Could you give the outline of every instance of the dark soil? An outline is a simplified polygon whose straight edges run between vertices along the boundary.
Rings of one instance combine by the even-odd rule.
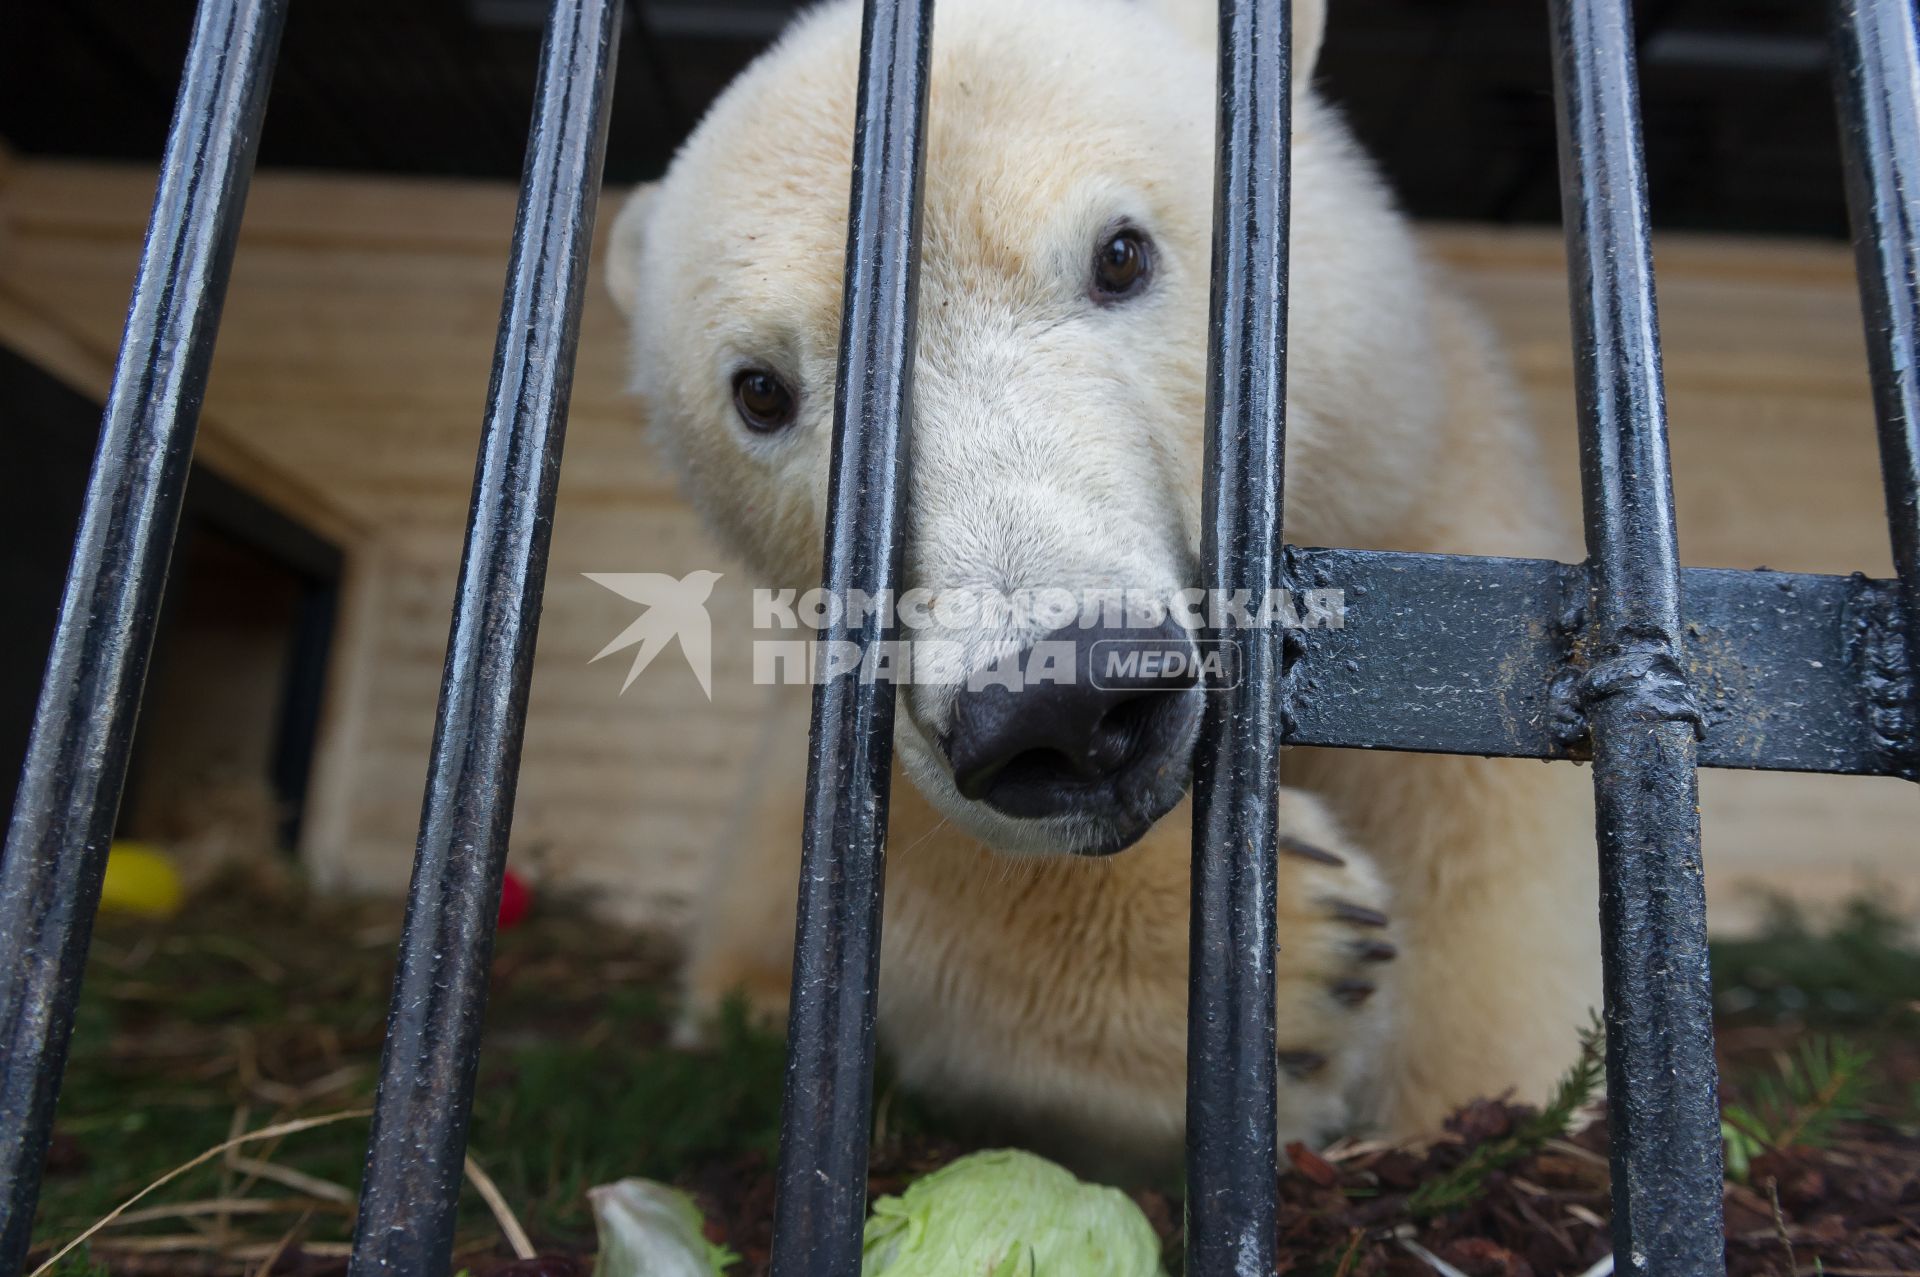
[[[471,1146],[543,1253],[514,1261],[492,1216],[471,1191],[463,1201],[457,1267],[476,1277],[587,1277],[594,1243],[583,1190],[631,1174],[675,1181],[706,1210],[710,1236],[743,1257],[729,1277],[768,1272],[781,1045],[733,1020],[704,1054],[669,1049],[671,955],[551,903],[527,926],[501,936]],[[202,905],[171,925],[102,920],[42,1199],[35,1262],[146,1183],[238,1130],[364,1106],[370,1098],[397,919],[394,906],[234,899]],[[1785,915],[1767,940],[1715,948],[1724,1102],[1750,1105],[1814,1034],[1845,1042],[1862,1067],[1827,1122],[1786,1122],[1801,1138],[1760,1152],[1726,1191],[1728,1269],[1736,1277],[1822,1273],[1843,1277],[1920,1274],[1920,960],[1887,915],[1865,905],[1823,933]],[[1605,1115],[1588,1108],[1571,1136],[1540,1132],[1527,1109],[1489,1099],[1456,1113],[1445,1138],[1425,1149],[1347,1141],[1324,1150],[1289,1146],[1280,1179],[1279,1272],[1345,1276],[1435,1273],[1421,1249],[1470,1277],[1582,1275],[1609,1253]],[[364,1119],[249,1147],[249,1157],[320,1182],[320,1192],[218,1161],[139,1203],[145,1215],[108,1229],[63,1274],[343,1274]],[[890,1194],[968,1150],[889,1087],[871,1162],[870,1195]],[[1161,1186],[1131,1190],[1163,1240],[1169,1272],[1180,1273],[1182,1202]],[[210,1219],[206,1206],[241,1198],[253,1208]]]
[[[1280,1273],[1383,1274],[1432,1277],[1434,1269],[1403,1244],[1412,1240],[1470,1277],[1536,1277],[1584,1273],[1611,1250],[1604,1119],[1566,1140],[1558,1140],[1487,1176],[1482,1194],[1468,1206],[1422,1218],[1409,1201],[1420,1186],[1458,1167],[1475,1148],[1508,1135],[1530,1110],[1486,1100],[1463,1110],[1449,1123],[1449,1139],[1423,1152],[1378,1147],[1325,1157],[1298,1144],[1289,1146],[1280,1185],[1279,1267]],[[1890,1127],[1868,1121],[1849,1125],[1834,1147],[1770,1155],[1754,1167],[1753,1184],[1727,1186],[1728,1271],[1734,1277],[1823,1272],[1830,1274],[1920,1274],[1920,1143]],[[682,1179],[708,1212],[711,1237],[743,1255],[730,1277],[759,1277],[768,1272],[774,1180],[768,1161],[758,1154],[704,1168]],[[958,1155],[956,1147],[917,1142],[877,1157],[869,1182],[870,1196],[893,1192]],[[1132,1194],[1163,1239],[1169,1271],[1179,1272],[1181,1209],[1177,1197],[1143,1188]]]

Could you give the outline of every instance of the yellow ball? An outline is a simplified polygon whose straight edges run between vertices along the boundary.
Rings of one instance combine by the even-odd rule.
[[[100,909],[157,918],[172,917],[184,902],[184,887],[173,861],[165,852],[150,844],[116,841],[111,845],[100,900]]]

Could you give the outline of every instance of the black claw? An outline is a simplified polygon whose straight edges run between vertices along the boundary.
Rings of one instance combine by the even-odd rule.
[[[1279,835],[1277,842],[1278,848],[1282,852],[1299,858],[1334,867],[1345,867],[1347,863],[1345,859],[1334,853],[1318,846],[1288,835]]]
[[[1373,909],[1346,901],[1335,899],[1325,903],[1335,918],[1359,926],[1382,928],[1389,926],[1391,921],[1385,914]]]
[[[1354,948],[1355,955],[1358,960],[1364,962],[1384,962],[1394,960],[1398,955],[1397,947],[1388,941],[1359,941]]]
[[[1349,1007],[1358,1007],[1367,1001],[1376,991],[1376,986],[1370,981],[1354,979],[1345,979],[1337,982],[1330,986],[1330,991],[1336,1000]]]
[[[1317,1074],[1325,1068],[1328,1062],[1327,1057],[1320,1053],[1308,1050],[1283,1050],[1276,1053],[1277,1064],[1288,1076],[1296,1080],[1305,1080]]]

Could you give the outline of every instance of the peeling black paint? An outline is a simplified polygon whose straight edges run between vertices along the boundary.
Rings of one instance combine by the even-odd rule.
[[[195,21],[57,625],[0,865],[0,1273],[17,1273],[24,1264],[56,1100],[184,492],[200,410],[284,20],[284,0],[203,0]]]
[[[449,1269],[495,928],[508,843],[589,255],[602,174],[620,14],[618,0],[555,0],[543,40],[539,80],[485,412],[413,871],[349,1271],[353,1277],[441,1275]]]
[[[1313,667],[1297,663],[1285,677],[1285,643],[1272,631],[1211,631],[1207,637],[1239,642],[1242,676],[1235,687],[1209,695],[1194,762],[1188,1042],[1186,1271],[1196,1274],[1266,1277],[1274,1271],[1277,1184],[1275,990],[1276,775],[1287,684],[1313,677]],[[1252,0],[1221,6],[1213,245],[1202,535],[1203,585],[1221,597],[1245,590],[1256,610],[1284,582],[1281,539],[1284,481],[1291,78],[1289,0]]]
[[[1555,75],[1591,605],[1583,646],[1594,655],[1572,694],[1588,721],[1595,797],[1606,1026],[1614,1253],[1620,1273],[1696,1277],[1724,1272],[1721,1150],[1695,768],[1700,715],[1680,645],[1682,607],[1630,11],[1627,0],[1550,0]]]
[[[835,1277],[859,1272],[864,1218],[883,884],[895,702],[893,686],[852,673],[821,682],[814,689],[773,1250],[776,1277]],[[868,0],[864,11],[848,242],[824,559],[824,590],[836,597],[892,597],[900,581],[915,336],[921,177],[924,147],[933,0]],[[837,615],[819,637],[868,647],[892,637],[892,618],[873,608],[865,616]]]
[[[1589,758],[1589,714],[1599,696],[1587,654],[1598,646],[1585,630],[1591,589],[1587,568],[1547,561],[1288,547],[1287,579],[1349,591],[1343,627],[1288,631],[1286,743],[1571,760]],[[1677,667],[1643,656],[1657,699],[1629,702],[1629,718],[1699,722],[1699,765],[1726,768],[1908,775],[1905,763],[1886,743],[1905,734],[1913,713],[1913,683],[1905,674],[1897,583],[1864,578],[1708,569],[1682,570],[1678,670],[1691,689],[1691,702],[1667,703]],[[1638,673],[1636,662],[1622,662],[1602,677],[1618,679]]]
[[[1920,735],[1911,712],[1910,671],[1920,666],[1920,359],[1915,348],[1920,342],[1920,17],[1909,0],[1833,0],[1831,11],[1834,75],[1852,226],[1893,559],[1900,584],[1899,620],[1890,630],[1904,636],[1905,660],[1883,650],[1869,657],[1875,668],[1886,671],[1885,708],[1875,719],[1884,747],[1910,777],[1920,771]]]

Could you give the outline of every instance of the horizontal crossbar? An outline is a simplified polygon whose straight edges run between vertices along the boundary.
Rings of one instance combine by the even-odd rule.
[[[1289,547],[1288,585],[1345,592],[1343,625],[1293,631],[1287,650],[1286,743],[1549,759],[1586,759],[1586,730],[1578,692],[1591,660],[1582,640],[1589,593],[1587,568],[1553,561]],[[1703,723],[1698,762],[1709,767],[1915,776],[1903,742],[1912,740],[1913,688],[1905,655],[1896,583],[1863,577],[1689,568],[1682,573],[1683,659]]]

